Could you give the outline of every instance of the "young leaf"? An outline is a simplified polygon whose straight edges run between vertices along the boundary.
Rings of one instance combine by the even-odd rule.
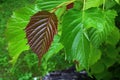
[[[74,4],[75,3],[71,3],[67,5],[66,8],[67,10],[73,8]]]
[[[43,54],[47,52],[50,46],[52,41],[53,41],[54,36],[57,32],[57,21],[58,23],[56,15],[54,13],[50,13],[46,11],[41,11],[37,13],[32,16],[30,21],[26,28],[25,27],[26,32],[26,36],[28,40],[28,43],[33,51],[36,53],[37,53],[37,54],[40,59],[43,55]]]

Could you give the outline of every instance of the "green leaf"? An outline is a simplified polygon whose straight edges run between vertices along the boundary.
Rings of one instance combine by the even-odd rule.
[[[106,41],[108,43],[114,46],[117,45],[118,41],[119,43],[120,38],[120,34],[119,29],[115,27],[108,36],[108,37]]]
[[[99,60],[99,61],[92,66],[91,67],[91,72],[94,73],[94,74],[103,72],[105,68],[105,66],[102,61]]]
[[[88,66],[89,67],[95,64],[101,57],[101,51],[97,49],[96,49],[92,46],[90,44],[90,48],[91,52],[88,53],[89,57],[87,58],[83,56],[83,59],[87,59],[85,60],[89,63],[87,64]],[[81,64],[77,65],[76,66],[77,71],[80,71],[84,69],[85,67],[80,65],[83,65]],[[88,46],[89,46],[89,45],[88,44]],[[87,54],[86,53],[86,55],[87,55]]]
[[[82,10],[83,6],[83,2],[78,0],[76,0],[74,3],[74,7],[73,8],[77,10]]]
[[[22,51],[30,49],[29,48],[29,46],[27,44],[27,40],[25,38],[25,34],[24,30],[30,18],[30,16],[31,16],[35,13],[41,9],[39,8],[38,8],[37,4],[35,5],[30,5],[15,11],[12,16],[9,20],[7,25],[6,36],[6,37],[8,41],[8,50],[10,54],[10,55],[12,58],[11,62],[14,64],[16,64],[14,63],[18,60],[17,59],[21,53]]]
[[[64,6],[58,9],[57,10],[55,13],[58,19],[59,23],[61,23],[61,21],[62,17],[66,10],[66,6]]]
[[[120,0],[114,0],[119,4],[120,4]]]
[[[67,2],[69,0],[37,0],[36,3],[40,6],[42,10],[48,10],[48,11],[53,9],[57,7],[59,5]]]
[[[85,9],[88,9],[94,7],[98,7],[103,4],[103,1],[105,0],[86,0],[85,5]]]
[[[66,52],[66,58],[71,61],[78,61],[81,67],[83,67],[87,69],[90,65],[92,65],[100,58],[101,54],[101,52],[94,47],[93,47],[91,43],[88,34],[87,36],[87,32],[86,30],[91,27],[98,28],[99,30],[100,25],[97,24],[99,24],[104,25],[103,20],[100,18],[103,18],[102,11],[98,9],[91,9],[93,10],[88,10],[83,13],[83,12],[76,11],[72,10],[69,10],[65,15],[63,19],[62,28],[62,32],[61,41],[63,44],[65,48]],[[96,33],[95,33],[96,35],[98,34]],[[99,21],[100,19],[100,23]],[[97,17],[98,16],[100,17]]]
[[[113,0],[107,0],[105,3],[105,9],[109,9],[115,6],[116,4],[117,3]]]
[[[92,8],[92,9],[87,10],[83,12],[82,10],[81,12],[79,11],[69,10],[65,15],[63,19],[62,28],[62,32],[61,41],[63,44],[65,48],[66,52],[66,58],[71,61],[78,61],[81,66],[87,69],[90,65],[93,65],[99,58],[100,60],[101,53],[100,51],[96,49],[107,37],[112,30],[115,26],[114,21],[115,15],[116,17],[116,12],[114,11],[108,10],[110,11],[103,11],[100,9],[96,8]],[[96,54],[96,56],[91,56],[94,54]]]
[[[41,65],[42,70],[43,68],[42,72],[44,75],[49,72],[55,70],[53,71],[63,69],[67,67],[70,67],[68,66],[72,64],[70,64],[66,61],[65,61],[63,49],[62,51],[63,47],[63,45],[59,42],[60,38],[60,36],[56,35],[55,36],[53,42],[49,50],[48,51],[42,58]]]
[[[114,46],[108,45],[105,50],[106,50],[107,57],[108,57],[112,59],[117,59],[118,54],[119,55],[117,50]]]
[[[94,74],[96,79],[98,80],[102,80],[100,79],[105,80],[111,80],[111,79],[113,75],[113,73],[112,75],[109,71],[105,70],[103,72]]]
[[[48,61],[52,56],[56,54],[62,49],[63,49],[63,45],[59,42],[60,38],[60,36],[56,35],[55,36],[53,42],[50,48],[47,53],[43,56],[43,60]]]
[[[108,57],[104,57],[103,56],[102,61],[105,65],[107,68],[111,66],[115,63],[115,59],[113,59]]]
[[[89,60],[89,65],[93,65],[95,63],[100,59],[102,54],[100,50],[94,48],[90,48],[93,49],[91,51],[93,52],[90,52],[88,62]],[[91,47],[92,47],[92,46],[91,45]],[[93,58],[93,56],[94,56],[94,57]]]
[[[90,22],[87,22],[88,26],[91,22],[92,25],[89,25],[93,27],[94,28],[90,28],[88,33],[90,38],[90,40],[94,46],[99,47],[99,45],[107,39],[108,35],[110,35],[110,34],[113,30],[115,27],[115,20],[114,22],[115,17],[117,14],[115,11],[111,10],[106,11],[102,12],[101,10],[91,11],[93,10],[89,11],[89,13],[90,15],[85,17],[89,17],[90,16],[90,18],[88,18]],[[86,18],[85,20],[87,20]],[[91,12],[93,13],[90,13]]]

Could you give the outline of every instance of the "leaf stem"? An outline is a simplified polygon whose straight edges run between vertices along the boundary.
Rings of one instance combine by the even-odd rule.
[[[105,0],[103,0],[103,12],[105,9]]]
[[[85,2],[87,1],[84,0],[83,5],[83,12],[85,9]]]
[[[65,5],[67,5],[71,3],[77,1],[75,0],[69,0],[71,1],[64,2],[58,5],[58,6],[49,12],[54,13],[56,10]]]
[[[85,4],[86,0],[84,0],[83,3],[83,7],[82,11],[83,9],[82,14],[82,23],[84,20],[84,16]]]

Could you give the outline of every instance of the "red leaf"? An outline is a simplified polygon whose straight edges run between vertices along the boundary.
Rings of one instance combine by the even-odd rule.
[[[46,11],[42,11],[40,12],[39,12],[32,16],[30,21],[26,28],[25,27],[26,32],[26,36],[28,40],[28,43],[33,51],[33,52],[37,53],[37,54],[40,59],[43,55],[44,54],[47,52],[50,46],[52,41],[53,41],[54,36],[57,32],[57,21],[58,23],[56,15],[54,13],[50,13]]]
[[[73,8],[74,4],[75,3],[71,3],[67,5],[66,8],[67,10]]]

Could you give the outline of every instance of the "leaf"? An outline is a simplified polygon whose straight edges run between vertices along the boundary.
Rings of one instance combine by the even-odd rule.
[[[119,57],[119,51],[117,51],[116,46],[115,46],[108,44],[105,49],[104,52],[105,53],[102,58],[102,61],[108,69],[110,67],[112,66],[116,63],[119,58],[118,55]]]
[[[48,61],[52,56],[56,54],[62,49],[63,49],[63,45],[59,42],[60,38],[60,36],[56,35],[55,35],[54,39],[49,50],[43,57],[43,61]]]
[[[38,12],[32,16],[30,21],[26,28],[25,27],[26,32],[26,36],[28,40],[28,43],[33,51],[36,53],[37,53],[37,54],[40,59],[43,55],[43,54],[47,52],[50,46],[52,41],[53,41],[54,36],[57,32],[57,21],[58,23],[56,15],[54,13],[50,13],[46,11],[41,11],[39,12]]]
[[[6,33],[6,37],[8,41],[8,49],[9,53],[12,58],[11,62],[13,63],[13,66],[17,60],[17,59],[21,53],[22,52],[25,50],[27,50],[30,48],[28,47],[30,46],[26,45],[27,41],[25,38],[25,34],[24,29],[28,22],[30,18],[30,16],[31,16],[35,13],[41,9],[36,5],[29,5],[25,7],[15,11],[12,16],[9,20],[7,26]]]
[[[116,60],[108,57],[104,57],[102,58],[103,62],[107,68],[108,68],[113,65],[116,61]]]
[[[94,7],[98,7],[103,4],[103,1],[105,0],[86,0],[85,5],[85,9],[88,9]]]
[[[64,7],[62,7],[56,10],[55,13],[58,19],[59,23],[61,23],[61,21],[62,17],[66,10],[66,9],[65,5]]]
[[[67,10],[73,8],[74,4],[75,3],[71,3],[67,5],[66,8]]]
[[[118,14],[114,11],[110,10],[102,12],[103,11],[99,10],[94,11],[90,10],[88,15],[85,17],[90,16],[91,16],[91,18],[87,18],[88,21],[92,20],[91,21],[91,22],[88,22],[87,25],[91,26],[94,28],[89,28],[90,30],[88,32],[90,39],[90,40],[94,46],[99,47],[100,44],[106,40],[115,27],[115,20],[114,22],[115,16]],[[91,23],[92,25],[89,24]],[[90,13],[91,12],[93,13]],[[85,19],[86,21],[86,18]]]
[[[105,70],[105,66],[102,61],[99,60],[99,61],[92,66],[91,67],[91,72],[97,74],[95,73],[100,73],[104,71]]]
[[[97,48],[98,48],[100,44],[104,41],[115,26],[114,23],[114,19],[116,15],[116,12],[114,11],[108,10],[110,11],[104,11],[104,13],[101,9],[95,8],[90,9],[83,12],[82,10],[81,12],[79,11],[69,10],[65,15],[63,19],[62,28],[62,32],[61,41],[65,48],[66,52],[66,58],[71,61],[78,61],[81,67],[86,68],[86,69],[90,66],[92,65],[100,59],[101,53]],[[94,57],[93,55],[94,53]]]
[[[116,60],[119,54],[118,53],[118,52],[114,46],[108,45],[106,48],[106,56],[112,59],[115,59]]]
[[[120,0],[114,0],[119,4],[120,4]]]
[[[37,0],[36,3],[40,6],[42,10],[47,10],[47,11],[51,10],[55,8],[59,5],[70,1],[66,0]]]
[[[99,49],[95,49],[94,47],[92,48],[91,49],[92,52],[89,53],[89,57],[88,62],[89,60],[89,65],[91,66],[97,62],[101,57],[102,54],[100,50]],[[91,47],[92,47],[92,46],[91,45]]]
[[[105,41],[108,43],[114,46],[118,45],[117,44],[120,40],[120,34],[119,29],[115,27],[110,33],[108,36],[107,40]]]
[[[91,9],[93,10],[88,10],[84,12],[84,16],[83,15],[82,16],[83,12],[76,11],[72,10],[69,10],[65,15],[63,19],[62,26],[62,32],[61,41],[65,48],[66,52],[66,58],[71,61],[78,61],[80,65],[80,67],[84,67],[84,68],[88,69],[88,67],[92,65],[99,59],[100,59],[101,53],[99,50],[94,47],[93,46],[90,41],[89,36],[87,34],[87,29],[89,29],[90,27],[94,27],[96,28],[100,26],[97,25],[99,22],[95,22],[100,19],[101,19],[103,15],[100,14],[103,12],[101,10],[95,9]],[[95,17],[99,16],[100,15],[101,15],[101,16],[98,18]],[[104,24],[102,23],[100,22],[101,23],[99,24]]]
[[[116,2],[113,0],[107,0],[105,3],[105,7],[106,11],[108,9],[110,9],[116,5]]]
[[[41,62],[41,66],[40,66],[43,70],[42,71],[46,76],[46,72],[47,73],[54,70],[55,71],[57,69],[61,70],[60,69],[60,68],[64,68],[64,66],[68,67],[69,66],[62,62],[65,62],[64,55],[65,54],[60,51],[63,49],[63,45],[59,42],[60,38],[60,36],[59,35],[55,35],[54,39],[51,45],[51,46],[48,51],[45,55],[43,55]]]
[[[99,80],[103,79],[106,80],[111,80],[113,75],[112,73],[111,75],[111,72],[105,69],[103,72],[94,74],[96,79]],[[99,70],[100,69],[101,71],[101,69],[98,65],[99,68],[99,69],[98,68],[96,71],[98,70],[99,71]]]

